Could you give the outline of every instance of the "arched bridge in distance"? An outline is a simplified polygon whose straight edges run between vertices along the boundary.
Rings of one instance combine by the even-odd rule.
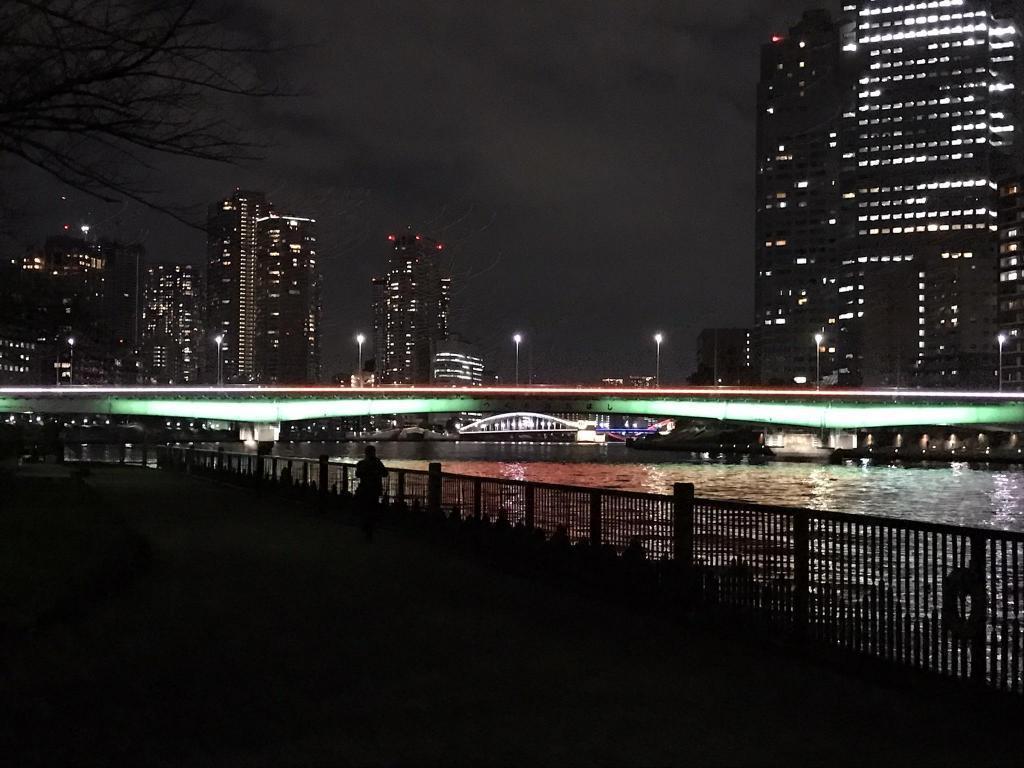
[[[445,413],[501,414],[510,412],[604,414],[688,418],[752,425],[849,430],[893,427],[974,426],[1011,431],[1024,429],[1024,393],[950,392],[923,390],[877,390],[734,388],[629,389],[553,387],[487,387],[465,388],[411,387],[350,388],[320,387],[114,387],[66,386],[58,387],[0,387],[0,413],[85,414],[202,419],[270,426],[290,421],[381,415]]]

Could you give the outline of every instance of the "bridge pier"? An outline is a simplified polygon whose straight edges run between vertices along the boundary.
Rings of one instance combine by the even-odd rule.
[[[244,442],[256,442],[258,455],[269,455],[272,451],[273,445],[279,440],[281,427],[280,422],[268,422],[264,423],[239,423],[238,428],[239,439]]]

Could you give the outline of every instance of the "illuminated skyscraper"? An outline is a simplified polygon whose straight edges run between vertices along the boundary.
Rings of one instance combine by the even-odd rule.
[[[814,338],[836,314],[836,280],[839,262],[839,244],[845,229],[840,217],[841,197],[840,187],[842,106],[846,91],[841,55],[841,29],[826,10],[809,11],[786,35],[776,35],[761,50],[761,78],[758,88],[755,269],[757,375],[766,383],[791,384],[796,380],[813,380],[816,369]],[[833,372],[833,355],[825,354],[821,361],[823,372]],[[826,349],[836,347],[834,337],[826,340]]]
[[[763,382],[806,379],[815,359],[814,333],[822,332],[821,374],[850,385],[975,387],[992,385],[997,327],[997,179],[1018,177],[1022,169],[1022,109],[1021,3],[1011,0],[932,0],[914,4],[897,0],[861,0],[842,4],[843,17],[834,24],[823,11],[809,12],[786,36],[778,35],[764,47],[759,92],[756,316]]]
[[[321,377],[320,342],[320,275],[318,263],[315,219],[272,213],[257,220],[256,314],[256,380],[268,384],[292,384],[317,383]]]
[[[145,269],[144,287],[142,356],[145,378],[149,381],[164,384],[194,384],[200,381],[200,358],[206,351],[203,347],[205,340],[201,323],[202,287],[198,268],[185,264],[157,264]]]
[[[385,277],[374,279],[374,345],[377,375],[382,384],[424,384],[432,381],[432,362],[439,343],[448,338],[448,314],[451,278],[442,276],[439,262],[444,244],[419,234],[402,234],[388,236],[391,247]]]
[[[847,111],[851,142],[850,177],[843,187],[850,218],[856,217],[856,235],[846,254],[847,277],[840,286],[848,301],[838,319],[856,320],[887,308],[872,305],[864,294],[866,282],[900,282],[904,290],[899,298],[886,291],[889,300],[916,304],[917,324],[890,326],[889,333],[908,337],[897,342],[900,348],[916,345],[915,359],[901,362],[903,380],[926,386],[991,386],[996,328],[996,218],[997,180],[1020,169],[1021,159],[1021,3],[1007,0],[935,0],[913,4],[895,0],[861,0],[843,7],[856,21],[855,36],[845,42],[845,53],[857,60],[858,80],[855,98]],[[855,366],[874,340],[865,332],[851,356]],[[889,268],[910,261],[917,280],[908,280]],[[864,383],[876,383],[877,375],[867,368]]]
[[[232,196],[210,206],[207,227],[206,314],[206,343],[212,345],[214,336],[222,335],[222,359],[223,381],[233,383],[248,383],[255,379],[256,307],[255,303],[257,220],[267,214],[268,205],[262,192],[236,190]],[[216,381],[216,355],[207,355],[207,380]]]

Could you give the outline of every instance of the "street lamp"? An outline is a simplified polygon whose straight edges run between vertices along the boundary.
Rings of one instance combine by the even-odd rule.
[[[816,349],[816,376],[815,381],[816,389],[820,389],[820,355],[821,347],[824,337],[822,333],[816,333],[813,338],[814,338]]]
[[[363,384],[362,367],[362,355],[363,345],[365,341],[365,335],[361,333],[358,333],[355,338],[358,346],[358,356],[357,375],[360,388]]]
[[[656,388],[660,388],[660,350],[664,337],[662,333],[658,332],[653,337],[656,343]]]
[[[998,365],[998,391],[1002,392],[1003,388],[1003,349],[1004,345],[1007,340],[1007,336],[1001,332],[997,338],[999,350]]]
[[[520,345],[524,337],[519,333],[515,333],[513,336],[513,340],[515,344],[516,351],[515,360],[515,378],[516,386],[519,386],[520,380]]]
[[[213,338],[217,346],[217,386],[222,386],[222,364],[221,360],[222,354],[222,345],[224,338],[224,334],[219,334]]]
[[[74,357],[75,337],[69,337],[67,342],[69,346],[70,352],[69,378],[69,382],[72,386],[74,383]]]

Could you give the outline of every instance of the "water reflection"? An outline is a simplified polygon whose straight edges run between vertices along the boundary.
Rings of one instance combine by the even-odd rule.
[[[760,503],[990,527],[1024,531],[1024,471],[1018,468],[975,468],[963,463],[925,467],[875,466],[858,461],[837,465],[782,463],[717,458],[685,460],[676,455],[632,451],[622,446],[489,443],[380,443],[377,452],[391,466],[423,469],[431,461],[440,461],[447,472],[572,485],[615,488],[669,494],[675,482],[694,482],[698,496],[752,501]],[[355,443],[285,443],[277,445],[278,454],[313,457],[325,453],[336,457],[359,458],[363,447]]]

